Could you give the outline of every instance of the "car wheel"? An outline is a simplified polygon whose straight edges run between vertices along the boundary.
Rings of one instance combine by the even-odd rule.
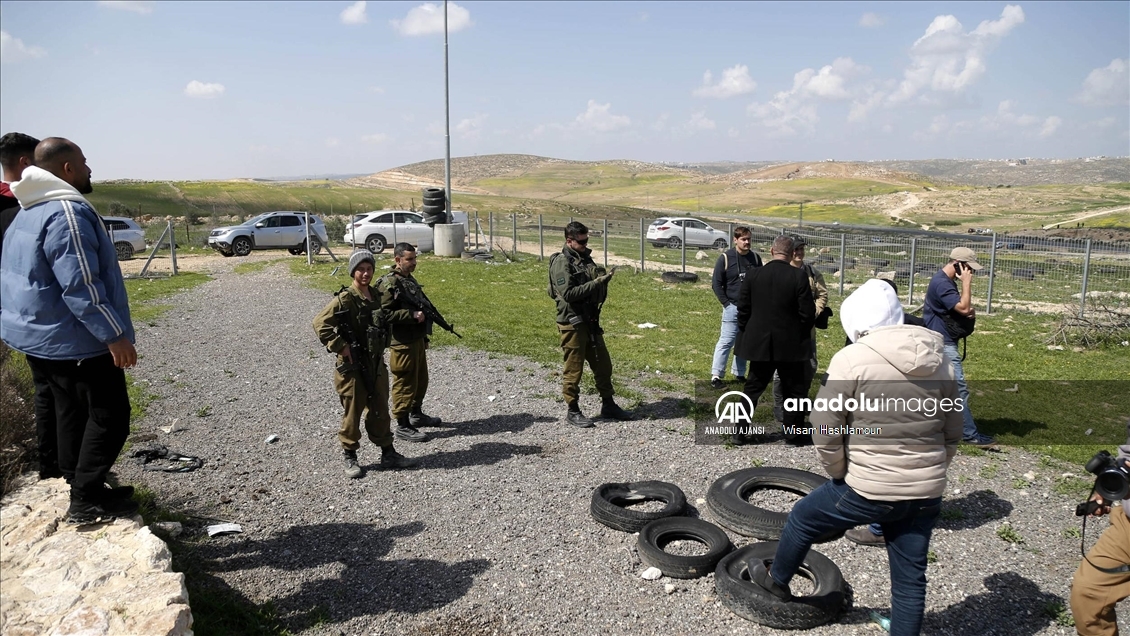
[[[251,240],[246,237],[237,237],[232,243],[232,250],[235,255],[242,257],[249,255],[253,248]]]
[[[127,242],[120,242],[115,244],[116,251],[118,260],[128,260],[132,258],[134,253],[132,245]]]
[[[322,245],[320,240],[314,236],[309,239],[310,250],[312,254],[317,255],[322,251]],[[305,251],[305,243],[302,250]]]
[[[234,256],[234,253],[230,251],[219,251],[220,254],[224,257],[230,257]]]
[[[807,495],[827,481],[825,477],[803,470],[779,467],[754,467],[731,472],[716,480],[709,488],[706,499],[709,507],[721,525],[739,534],[765,540],[775,540],[780,538],[788,516],[788,512],[779,512],[759,507],[749,502],[749,495],[760,490],[781,490],[802,496]],[[817,538],[816,543],[832,541],[842,536],[842,532],[835,532]]]
[[[723,250],[727,249],[728,245],[726,239],[719,239],[714,242],[713,247],[714,249]]]
[[[742,618],[773,628],[794,630],[814,628],[834,620],[852,607],[854,593],[850,585],[844,581],[841,571],[829,558],[810,549],[796,575],[811,582],[812,592],[806,595],[798,596],[789,601],[782,601],[768,594],[749,579],[749,564],[774,559],[777,547],[777,541],[752,543],[721,558],[716,568],[714,580],[719,599],[723,605]]]
[[[681,240],[677,237],[672,237],[668,239],[667,246],[674,249],[680,249],[682,245]]]
[[[300,248],[298,248],[293,247],[286,250],[292,255],[298,255],[302,254],[303,250]]]
[[[666,576],[685,579],[696,578],[714,572],[719,562],[733,547],[726,533],[720,528],[703,520],[689,517],[668,517],[651,522],[639,531],[637,545],[641,561],[660,570]],[[689,541],[701,544],[707,548],[704,554],[683,555],[665,552],[666,546],[677,541]]]
[[[382,253],[385,249],[387,244],[385,237],[379,234],[375,234],[368,237],[365,242],[365,246],[371,253],[376,254]]]

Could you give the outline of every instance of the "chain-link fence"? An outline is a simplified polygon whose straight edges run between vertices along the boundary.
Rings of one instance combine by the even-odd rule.
[[[1039,311],[1059,311],[1066,305],[1075,305],[1082,316],[1090,306],[1130,307],[1130,243],[1070,239],[987,235],[960,235],[900,229],[854,227],[845,229],[773,227],[765,224],[743,224],[751,228],[751,247],[767,260],[772,239],[786,232],[803,236],[808,243],[807,260],[823,273],[830,292],[842,295],[873,276],[894,280],[906,305],[920,305],[931,277],[946,263],[953,247],[972,247],[984,268],[975,275],[974,303],[986,311],[1015,308]],[[633,264],[641,271],[689,271],[708,276],[719,253],[715,247],[687,245],[688,239],[678,240],[679,248],[671,249],[669,239],[661,241],[648,239],[649,218],[632,221],[517,214],[492,214],[472,219],[469,242],[495,250],[533,254],[543,258],[562,248],[564,227],[574,219],[588,226],[594,261],[609,265]],[[728,244],[738,223],[713,223],[713,229],[726,235]]]

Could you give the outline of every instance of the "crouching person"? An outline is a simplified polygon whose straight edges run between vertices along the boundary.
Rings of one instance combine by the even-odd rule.
[[[361,436],[360,425],[363,416],[368,439],[382,449],[380,467],[395,469],[412,467],[416,462],[399,454],[393,447],[393,437],[390,430],[388,371],[383,359],[383,352],[388,338],[380,328],[379,312],[381,304],[370,288],[374,272],[374,258],[367,249],[353,252],[349,260],[349,272],[353,282],[351,286],[340,291],[312,322],[319,339],[330,352],[338,354],[338,364],[334,374],[334,386],[340,397],[344,413],[338,437],[343,449],[345,473],[351,478],[358,478],[362,475],[357,456]]]
[[[811,417],[814,444],[830,480],[799,501],[789,515],[771,567],[766,563],[751,564],[750,579],[778,598],[790,600],[789,584],[815,540],[823,534],[873,522],[879,523],[885,535],[890,567],[892,604],[891,635],[898,636],[917,635],[921,630],[925,606],[927,554],[931,533],[938,516],[948,468],[961,439],[963,422],[955,373],[945,356],[942,335],[924,327],[903,324],[903,310],[892,288],[881,280],[870,280],[845,300],[841,308],[841,322],[853,343],[836,354],[828,366],[828,379],[818,395]],[[819,409],[821,397],[840,410]],[[884,406],[876,403],[882,393]]]

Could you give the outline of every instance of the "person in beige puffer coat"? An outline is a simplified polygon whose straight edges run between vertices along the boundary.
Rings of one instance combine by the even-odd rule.
[[[938,516],[948,468],[962,435],[961,406],[953,370],[944,357],[942,335],[924,327],[902,324],[903,310],[892,288],[877,278],[862,285],[841,305],[841,321],[853,344],[836,353],[828,366],[828,379],[812,404],[812,436],[821,462],[831,479],[799,501],[790,513],[770,569],[767,563],[751,564],[750,579],[781,600],[792,600],[788,585],[815,539],[829,532],[845,530],[861,524],[879,522],[886,537],[891,576],[892,610],[890,634],[898,636],[920,634],[925,607],[927,554],[931,532]]]

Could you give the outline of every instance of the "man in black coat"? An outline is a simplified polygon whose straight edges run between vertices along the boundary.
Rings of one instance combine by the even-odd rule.
[[[785,399],[807,397],[804,367],[810,354],[810,337],[815,318],[815,305],[807,275],[790,264],[795,247],[794,240],[788,236],[779,236],[772,244],[771,252],[772,260],[748,273],[741,289],[738,304],[738,323],[740,332],[735,352],[749,362],[750,368],[744,391],[755,406],[766,387],[772,383],[774,371],[779,375]],[[811,443],[811,437],[796,430],[804,427],[805,412],[801,411],[785,411],[783,423],[786,442],[798,446]]]

